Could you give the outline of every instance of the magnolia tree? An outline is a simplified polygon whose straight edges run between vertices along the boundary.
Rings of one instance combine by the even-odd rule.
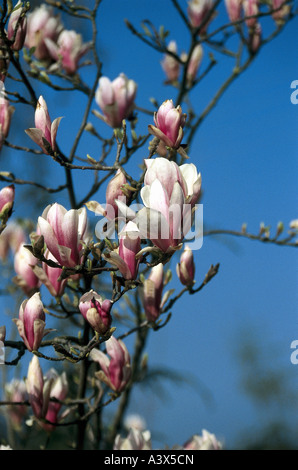
[[[0,252],[2,261],[10,262],[13,273],[11,295],[19,299],[18,310],[8,326],[6,317],[0,317],[0,339],[5,367],[20,370],[20,376],[5,384],[1,404],[10,422],[10,433],[0,436],[3,449],[26,447],[26,429],[34,427],[51,441],[57,433],[60,447],[82,449],[152,450],[150,431],[139,418],[133,417],[127,425],[126,413],[134,386],[145,378],[150,365],[146,359],[146,350],[151,333],[166,327],[178,299],[184,296],[197,294],[217,275],[219,264],[212,265],[202,280],[195,279],[194,250],[200,247],[203,235],[201,193],[205,183],[192,160],[191,144],[198,128],[231,83],[247,69],[266,44],[280,34],[294,15],[289,0],[226,0],[219,16],[220,0],[168,0],[169,8],[183,21],[186,35],[190,38],[188,51],[179,54],[176,40],[168,41],[166,26],[159,28],[146,19],[140,29],[126,20],[127,29],[142,42],[160,53],[160,66],[165,76],[167,95],[162,103],[153,102],[154,110],[137,103],[138,83],[131,77],[121,72],[117,78],[102,75],[103,64],[97,49],[97,17],[100,13],[101,0],[81,5],[72,1],[47,1],[36,6],[20,1],[15,5],[4,0],[0,14],[0,146],[50,159],[55,166],[55,172],[65,176],[65,184],[54,188],[42,185],[38,179],[27,181],[15,176],[12,171],[1,171],[0,213],[1,219]],[[87,97],[87,107],[77,110],[82,124],[67,137],[72,142],[69,153],[63,152],[59,143],[66,138],[58,132],[62,117],[49,114],[49,101],[54,94],[60,95],[73,90]],[[234,61],[232,73],[216,92],[208,106],[199,114],[192,102],[192,92],[211,71],[220,57],[230,55]],[[23,224],[14,218],[16,194],[24,185],[32,186],[34,199],[47,195],[48,201],[34,220],[23,204]],[[247,232],[245,227],[236,235],[294,247],[297,224],[294,220],[285,238],[280,225],[272,238],[264,226],[256,235]],[[177,449],[222,449],[222,444],[210,430],[199,429],[195,436],[185,436],[185,442],[177,443]],[[26,128],[20,128],[17,146],[16,136],[10,133],[11,122],[17,118],[20,104],[34,110],[34,121]],[[79,143],[88,132],[97,140],[103,150],[97,159],[79,152]],[[85,43],[79,30],[68,30],[64,25],[67,19],[79,24],[88,21],[92,40]],[[181,289],[176,295],[168,286],[171,281],[170,261],[175,263]],[[80,189],[80,196],[75,188],[83,173],[93,174],[93,184]],[[140,166],[139,177],[130,176],[127,163],[133,158]],[[139,135],[138,118],[142,114],[147,120],[146,135]],[[90,67],[90,84],[84,83],[81,73],[83,64]],[[218,55],[209,54],[206,67],[202,70],[201,63],[207,47]],[[264,18],[270,18],[270,30],[265,36],[261,25]],[[68,194],[68,204],[62,206],[59,194]],[[63,119],[72,120],[66,106]],[[91,124],[89,117],[92,112],[97,124]],[[20,368],[25,357],[29,362]]]

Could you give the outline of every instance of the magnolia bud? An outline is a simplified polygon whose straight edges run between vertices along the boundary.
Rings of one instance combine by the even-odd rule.
[[[80,299],[79,306],[80,311],[84,317],[89,323],[95,331],[101,335],[103,335],[111,328],[112,318],[110,312],[112,304],[109,300],[103,300],[101,296],[91,289],[89,292],[84,294]]]
[[[11,15],[8,23],[7,34],[8,39],[12,41],[14,38],[14,41],[11,47],[13,50],[18,51],[23,47],[26,35],[27,27],[27,20],[25,16],[24,16],[19,20],[22,10],[21,6],[22,2],[19,0],[15,7]]]
[[[189,246],[185,246],[184,252],[182,254],[180,258],[180,263],[177,264],[176,268],[177,274],[181,283],[184,285],[191,287],[194,283],[195,265],[194,266],[193,255],[192,251]]]

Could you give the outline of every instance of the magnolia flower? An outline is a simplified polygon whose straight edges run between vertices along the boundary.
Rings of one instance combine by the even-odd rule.
[[[15,40],[11,46],[12,50],[19,51],[23,47],[26,35],[27,27],[27,20],[25,15],[19,21],[22,11],[22,4],[21,0],[19,0],[12,12],[9,19],[7,30],[7,36],[10,41]]]
[[[141,238],[146,238],[151,240],[154,245],[164,252],[171,253],[180,248],[183,238],[190,230],[193,220],[193,216],[195,209],[195,205],[199,198],[201,186],[201,177],[194,164],[187,164],[179,166],[174,162],[160,157],[155,159],[145,159],[145,164],[147,168],[144,179],[145,186],[142,189],[140,194],[145,207],[136,213],[130,208],[120,201],[117,202],[118,207],[123,216],[135,223],[140,233]]]
[[[120,199],[125,202],[127,197],[130,198],[131,191],[124,189],[127,182],[124,172],[120,169],[118,169],[115,175],[109,182],[107,186],[106,193],[106,207],[104,207],[96,201],[89,201],[86,205],[89,210],[101,215],[107,218],[108,220],[113,221],[117,218],[118,214],[118,207],[116,201]]]
[[[161,62],[162,69],[163,69],[165,73],[167,78],[167,82],[172,83],[176,82],[178,80],[180,72],[180,64],[178,60],[170,54],[166,53],[164,56],[163,60]],[[167,50],[175,54],[177,54],[177,46],[176,41],[172,40],[174,41],[170,41],[168,45]]]
[[[64,29],[59,17],[55,16],[52,8],[44,4],[40,6],[34,9],[33,12],[28,15],[27,20],[27,31],[25,41],[25,46],[30,49],[34,48],[34,56],[39,60],[51,59],[46,43],[44,39],[48,38],[56,42],[60,33]]]
[[[128,437],[124,438],[119,435],[116,436],[114,443],[113,450],[152,450],[151,435],[149,431],[143,431],[133,428],[129,430]]]
[[[40,298],[40,293],[35,293],[31,298],[24,301],[22,303],[19,310],[19,318],[13,320],[17,326],[20,335],[24,342],[26,347],[29,351],[38,350],[41,342],[44,336],[48,334],[52,330],[45,330],[45,317],[44,308]]]
[[[82,243],[86,239],[87,219],[86,208],[78,209],[73,209],[68,211],[61,205],[56,203],[46,207],[41,217],[38,218],[38,226],[40,235],[43,235],[47,248],[56,259],[60,265],[68,267],[73,267],[80,264],[83,246]]]
[[[5,224],[10,216],[11,215],[14,203],[15,193],[15,189],[14,185],[10,185],[8,186],[3,188],[0,192],[0,217],[1,221]]]
[[[29,296],[40,287],[40,282],[38,278],[34,272],[34,267],[38,264],[38,259],[22,244],[18,249],[14,257],[14,268],[17,275],[13,280],[17,285],[23,289],[25,293]]]
[[[154,120],[155,126],[151,125],[148,126],[148,132],[164,142],[166,146],[177,149],[180,145],[183,137],[183,128],[185,124],[186,118],[186,114],[183,114],[180,106],[175,107],[172,100],[166,100],[159,108],[157,112],[154,113]]]
[[[216,436],[203,429],[202,432],[202,436],[198,435],[194,435],[191,439],[186,442],[183,447],[186,450],[221,450],[222,448],[222,443],[217,440]]]
[[[20,246],[20,245],[26,242],[26,236],[22,226],[15,222],[9,222],[1,234],[0,241],[0,259],[5,260],[11,250],[14,255]]]
[[[63,30],[58,38],[57,43],[49,38],[45,38],[45,43],[48,49],[51,56],[56,62],[60,62],[63,68],[67,74],[72,75],[76,72],[79,66],[79,62],[83,55],[88,51],[91,46],[91,43],[84,44],[82,39],[82,35],[77,33],[72,30]]]
[[[11,118],[13,113],[14,113],[14,107],[10,105],[8,99],[6,98],[5,89],[3,81],[0,81],[0,151],[1,149],[4,141],[7,137],[8,135],[11,122]]]
[[[242,6],[243,0],[225,0],[225,4],[227,11],[228,16],[231,22],[235,22],[241,19],[242,10]]]
[[[6,327],[4,326],[0,326],[0,341],[4,342],[5,341],[6,333]]]
[[[5,392],[6,400],[12,402],[25,402],[28,400],[28,396],[26,386],[23,380],[14,379],[5,385]],[[26,404],[22,405],[8,405],[7,409],[9,416],[14,428],[18,429],[19,428],[24,417],[27,413],[27,408]]]
[[[176,269],[180,282],[184,285],[188,286],[192,286],[194,283],[195,267],[193,259],[193,255],[192,251],[189,246],[186,245],[184,250],[180,258],[180,263],[177,263]]]
[[[157,320],[160,314],[162,306],[162,295],[164,284],[164,275],[163,264],[159,262],[159,264],[151,268],[150,276],[144,281],[143,286],[143,304],[147,320],[153,322]]]
[[[259,8],[258,6],[259,0],[243,0],[243,5],[244,13],[245,17],[249,17],[245,20],[245,22],[248,28],[252,28],[256,25],[257,21],[257,19],[256,14],[257,16],[259,12]]]
[[[188,15],[191,25],[195,28],[201,27],[200,29],[200,33],[205,33],[209,24],[212,19],[212,16],[206,21],[207,16],[213,7],[213,0],[190,0],[188,3],[188,10],[187,8]],[[201,28],[202,23],[205,25]]]
[[[104,335],[111,328],[112,318],[110,312],[112,304],[110,300],[103,300],[101,296],[94,291],[90,290],[81,297],[79,303],[79,307],[80,311],[84,317],[89,323],[95,331],[101,335]]]
[[[260,23],[256,23],[249,31],[249,42],[250,50],[254,53],[256,53],[258,50],[261,44],[261,37],[262,31]]]
[[[35,417],[39,420],[40,425],[48,432],[53,430],[57,422],[59,422],[59,414],[62,404],[57,401],[50,401],[51,397],[62,402],[66,398],[68,391],[68,380],[64,371],[60,376],[54,369],[50,369],[46,375],[44,376],[37,356],[34,355],[29,365],[26,380],[26,387],[31,407]],[[41,420],[51,421],[47,423]]]
[[[62,269],[55,267],[49,266],[46,262],[42,262],[42,267],[36,265],[32,268],[35,275],[39,280],[42,283],[47,287],[52,296],[57,297],[61,297],[63,294],[67,283],[67,279],[59,279],[62,273]],[[56,258],[47,249],[44,255],[47,260],[50,260],[58,264]]]
[[[272,0],[272,10],[277,10],[272,13],[273,20],[274,19],[277,24],[283,24],[284,22],[285,17],[288,16],[291,10],[291,6],[285,2],[287,1],[285,0]]]
[[[187,71],[187,78],[188,86],[191,86],[195,79],[196,79],[198,70],[201,64],[203,56],[203,49],[201,45],[202,44],[197,44],[194,49],[192,53],[188,64]],[[181,58],[185,63],[188,57],[186,53],[181,54]]]
[[[97,349],[91,349],[90,356],[92,360],[99,363],[101,368],[99,372],[95,373],[96,377],[108,385],[115,392],[122,392],[130,379],[131,373],[130,356],[125,345],[122,340],[118,340],[112,336],[105,342],[107,353],[110,357],[110,360],[107,355]]]
[[[35,128],[30,128],[25,130],[26,134],[38,145],[40,146],[44,153],[49,154],[47,146],[48,145],[54,152],[56,148],[56,137],[59,125],[62,118],[61,117],[57,118],[52,122],[50,118],[46,102],[42,96],[40,96],[36,106],[35,117]],[[46,142],[45,144],[44,139]]]
[[[134,108],[134,102],[137,90],[137,84],[132,80],[127,78],[125,74],[121,73],[117,78],[112,81],[107,77],[100,77],[98,87],[95,96],[95,101],[101,109],[103,113],[103,116],[95,111],[96,116],[102,119],[113,128],[118,128],[122,127],[122,121],[125,119],[130,117]]]
[[[117,267],[121,273],[125,280],[134,280],[137,276],[140,258],[136,258],[137,253],[141,250],[141,242],[140,233],[135,223],[129,221],[122,230],[119,235],[120,240],[118,250],[111,251],[103,256],[107,261]]]

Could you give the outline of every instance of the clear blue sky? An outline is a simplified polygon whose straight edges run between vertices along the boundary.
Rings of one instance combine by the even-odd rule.
[[[164,401],[158,400],[151,391],[136,393],[129,411],[143,414],[158,444],[181,444],[194,433],[200,433],[203,428],[224,438],[228,446],[233,446],[238,438],[250,428],[255,429],[265,418],[245,395],[240,385],[242,375],[239,360],[239,348],[249,337],[256,338],[261,346],[261,359],[270,370],[276,366],[284,371],[296,388],[298,367],[290,363],[290,343],[298,338],[297,319],[297,255],[295,249],[262,244],[247,239],[223,238],[205,238],[203,246],[195,255],[197,285],[202,281],[211,264],[221,263],[219,273],[200,293],[191,297],[185,296],[176,303],[172,318],[166,328],[152,334],[148,344],[149,366],[166,366],[197,380],[203,391],[212,394],[212,402],[204,400],[198,391],[186,384],[176,385],[169,383],[166,387],[168,395]],[[290,104],[291,82],[298,79],[297,54],[297,23],[295,19],[276,40],[265,46],[253,64],[228,90],[200,128],[189,153],[192,161],[202,173],[204,214],[205,227],[239,230],[243,222],[248,223],[248,232],[257,233],[261,221],[275,228],[279,221],[283,221],[286,228],[290,220],[297,218],[297,119],[298,105]],[[121,72],[138,82],[137,106],[151,108],[149,100],[152,96],[160,102],[176,97],[175,89],[163,84],[164,74],[160,66],[161,56],[132,36],[122,21],[126,17],[136,26],[145,18],[170,30],[169,40],[176,39],[180,51],[188,47],[188,36],[170,1],[104,0],[98,13],[99,52],[103,62],[103,74],[113,79]],[[83,103],[61,96],[40,88],[48,104],[51,117],[64,116],[58,132],[58,143],[66,153],[72,143],[71,138],[80,124]],[[192,102],[197,109],[202,109],[229,73],[230,64],[226,61],[214,70],[192,94]],[[98,150],[93,138],[85,138],[80,148],[82,158],[89,154],[95,157]],[[146,146],[126,168],[135,176],[147,150]],[[137,130],[141,134],[146,134],[151,117],[141,115]],[[77,182],[78,191],[84,194],[85,185],[92,181],[92,176],[83,174]],[[20,199],[15,215],[22,216],[26,206]],[[178,291],[180,287],[173,262],[173,286]],[[92,84],[91,69],[84,72],[85,79]],[[102,130],[104,125],[92,116],[92,123]],[[12,165],[19,165],[20,156],[12,156]],[[56,201],[67,205],[67,199],[61,194]],[[219,15],[227,20],[225,9],[221,6]],[[97,198],[100,203],[104,201],[103,191]],[[59,175],[55,173],[54,184],[59,184]],[[22,136],[23,145],[29,145],[27,138]],[[185,8],[187,3],[181,0],[180,4]]]

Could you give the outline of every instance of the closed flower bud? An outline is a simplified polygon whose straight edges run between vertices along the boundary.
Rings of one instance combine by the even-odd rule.
[[[166,100],[159,108],[157,112],[154,113],[154,120],[155,126],[149,124],[148,129],[149,133],[153,135],[165,143],[165,145],[171,148],[177,149],[180,145],[183,137],[183,128],[185,124],[186,118],[186,114],[183,114],[180,105],[175,108],[172,100]]]
[[[118,207],[115,201],[120,198],[125,198],[124,194],[121,189],[127,182],[126,178],[122,170],[118,168],[116,175],[109,181],[106,192],[106,206],[105,213],[106,211],[106,216],[109,220],[113,220],[118,214]]]
[[[170,54],[166,53],[164,56],[163,60],[161,62],[162,69],[163,69],[166,75],[168,84],[169,83],[174,83],[178,80],[180,72],[180,64],[178,60]],[[177,45],[175,41],[171,41],[168,45],[167,50],[175,54],[177,54]]]
[[[1,80],[0,83],[0,151],[1,149],[4,141],[7,137],[9,132],[11,122],[11,118],[14,111],[14,107],[10,106],[9,102],[6,97],[4,84]]]
[[[35,265],[33,269],[34,273],[41,283],[45,285],[53,297],[61,297],[63,294],[67,283],[67,279],[59,279],[62,273],[62,269],[55,267],[49,266],[46,262],[42,262],[42,267]],[[54,262],[58,264],[57,261],[51,253],[47,249],[44,255],[46,259]]]
[[[212,17],[206,21],[207,16],[213,7],[213,0],[190,0],[188,3],[188,15],[191,25],[195,28],[201,27],[201,34],[205,33],[209,24],[212,19]]]
[[[43,139],[48,143],[48,145],[54,152],[56,148],[56,137],[59,125],[62,118],[61,117],[57,118],[52,122],[50,118],[46,102],[42,96],[40,96],[36,107],[35,114],[35,128],[30,128],[25,130],[26,134],[38,145],[40,146],[44,153],[49,154]]]
[[[187,69],[187,78],[188,86],[191,86],[195,80],[197,76],[198,70],[201,64],[203,56],[203,49],[201,45],[202,44],[197,44],[194,49],[190,58]],[[181,58],[184,62],[188,59],[186,54],[182,54]]]
[[[281,25],[285,22],[285,18],[290,14],[291,8],[290,4],[286,4],[285,0],[272,0],[272,9],[277,11],[272,12],[272,16],[275,21],[277,25]]]
[[[22,13],[22,4],[21,0],[19,0],[10,16],[7,29],[7,36],[10,41],[15,40],[11,46],[12,50],[19,51],[23,47],[26,35],[27,27],[27,20],[25,16],[22,16],[20,20],[19,19]]]
[[[0,341],[4,342],[5,341],[6,333],[6,327],[4,326],[0,326]]]
[[[34,414],[37,418],[41,418],[44,413],[43,406],[44,402],[43,395],[43,391],[44,383],[42,370],[37,356],[35,354],[29,364],[26,381],[26,387],[30,404]]]
[[[131,373],[130,356],[126,347],[122,340],[118,340],[112,336],[105,342],[107,353],[110,357],[110,358],[105,354],[103,352],[96,349],[92,349],[90,356],[92,360],[100,364],[101,370],[95,374],[100,380],[107,384],[110,388],[116,392],[120,392],[123,391],[130,379]]]
[[[11,186],[4,187],[0,192],[0,217],[1,221],[5,224],[10,216],[11,215],[14,203],[15,193],[15,189],[14,185],[9,185]]]
[[[101,335],[103,335],[111,328],[112,318],[110,312],[112,304],[111,304],[110,300],[103,300],[101,296],[91,289],[89,292],[84,294],[80,299],[79,303],[79,307],[80,311],[84,317],[89,323],[95,331]]]
[[[103,114],[103,116],[96,114],[97,116],[102,118],[109,125],[114,128],[121,128],[123,120],[131,117],[134,107],[134,102],[137,90],[137,84],[132,80],[127,78],[125,74],[121,73],[117,78],[112,81],[107,77],[100,77],[98,87],[95,96],[96,102],[101,109]]]
[[[258,7],[259,0],[243,0],[243,4],[244,14],[247,18],[245,21],[248,28],[253,28],[257,23],[258,18],[257,20],[256,14],[257,16],[259,12],[259,5]]]
[[[49,330],[45,330],[45,317],[44,308],[40,298],[40,294],[36,292],[31,298],[24,301],[21,305],[19,312],[19,318],[13,320],[17,326],[20,335],[29,351],[38,350],[41,342],[44,336],[49,333]]]
[[[187,286],[191,287],[194,283],[195,267],[193,259],[193,254],[191,249],[187,246],[185,246],[185,248],[180,258],[180,263],[177,264],[176,268],[177,274],[181,283],[186,286]]]
[[[133,280],[137,277],[140,260],[136,258],[137,253],[141,250],[141,242],[140,233],[136,224],[130,221],[126,224],[122,230],[119,235],[120,240],[119,243],[119,248],[104,255],[104,258],[110,263],[117,267],[125,280]]]
[[[235,22],[241,19],[242,11],[242,6],[243,0],[225,0],[225,4],[227,11],[228,16],[231,22]]]
[[[147,320],[153,322],[157,320],[160,314],[162,303],[162,295],[164,284],[164,275],[163,264],[161,263],[152,268],[149,277],[144,281],[143,300],[143,304]]]
[[[17,275],[14,279],[14,282],[22,288],[26,295],[30,295],[37,290],[40,286],[40,282],[34,272],[34,267],[38,264],[38,259],[34,257],[32,253],[22,244],[19,248],[15,254],[14,259],[14,268]]]

